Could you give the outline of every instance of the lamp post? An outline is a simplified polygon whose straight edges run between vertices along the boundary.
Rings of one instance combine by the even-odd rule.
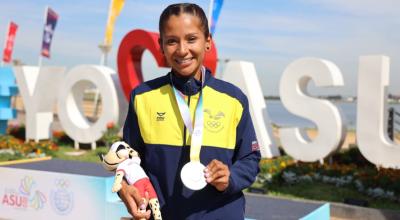
[[[230,60],[229,58],[225,58],[225,59],[218,58],[217,61],[218,65],[220,70],[219,69],[220,75],[219,77],[222,78],[222,74],[223,70],[225,67],[225,66]],[[223,67],[222,65],[223,63]],[[216,75],[217,77],[217,74]]]
[[[111,51],[112,46],[113,45],[109,44],[102,43],[98,45],[99,49],[101,50],[102,54],[100,61],[100,65],[103,66],[107,66],[107,56],[110,51]],[[96,117],[98,112],[99,92],[97,88],[94,91],[94,106],[95,106],[93,110],[92,117]]]
[[[108,54],[111,50],[112,46],[111,45],[102,43],[103,44],[99,44],[98,46],[102,53],[101,59],[100,61],[100,65],[108,66],[107,65],[107,56]]]

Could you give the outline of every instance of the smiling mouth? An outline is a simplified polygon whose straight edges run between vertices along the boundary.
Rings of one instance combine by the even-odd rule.
[[[189,63],[193,60],[193,56],[192,58],[179,59],[175,59],[175,62],[180,65],[191,64]]]

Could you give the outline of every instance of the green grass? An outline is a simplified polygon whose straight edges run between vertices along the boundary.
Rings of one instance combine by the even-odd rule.
[[[99,154],[106,154],[108,150],[109,149],[104,146],[99,146],[93,151],[89,149],[85,149],[75,150],[72,146],[64,145],[59,147],[57,151],[52,151],[51,155],[53,158],[65,160],[73,160],[78,161],[91,162],[100,163]],[[3,161],[10,161],[15,160],[24,159],[27,157],[20,155],[22,154],[17,154],[1,153],[0,156],[0,162]],[[70,152],[80,152],[83,154],[79,155],[68,155],[66,154]]]
[[[88,149],[86,150],[79,150],[80,152],[84,151],[84,154],[77,156],[70,156],[65,153],[70,152],[78,152],[71,146],[60,146],[58,151],[55,152],[54,158],[65,160],[72,160],[90,162],[94,162],[99,163],[100,161],[98,154],[106,154],[108,150],[106,147],[102,146],[98,147],[93,151]]]
[[[287,198],[296,198],[312,200],[325,201],[342,203],[345,198],[359,199],[368,201],[370,208],[389,209],[400,210],[400,204],[392,201],[380,199],[374,199],[363,194],[349,187],[338,187],[331,185],[323,183],[314,182],[312,183],[300,183],[292,185],[285,184],[277,185],[270,185],[268,189],[268,195],[269,195]]]
[[[4,153],[0,154],[0,162],[3,161],[8,161],[21,159],[21,157],[16,155],[14,155],[7,153]]]

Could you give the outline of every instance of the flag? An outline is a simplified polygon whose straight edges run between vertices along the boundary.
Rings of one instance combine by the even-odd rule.
[[[48,6],[46,14],[46,20],[44,28],[43,36],[42,45],[41,55],[46,57],[49,58],[50,56],[50,47],[53,35],[54,35],[54,33],[58,18],[58,14],[50,8]]]
[[[18,27],[14,22],[10,22],[7,36],[5,42],[5,47],[3,53],[3,61],[7,63],[11,61],[11,59],[14,43],[15,38]]]
[[[211,21],[210,22],[210,29],[211,35],[214,35],[216,26],[220,13],[223,4],[223,0],[211,0],[212,2],[212,11],[210,17]]]
[[[110,5],[108,16],[108,18],[106,28],[104,41],[105,45],[111,45],[112,43],[112,36],[115,22],[116,18],[120,13],[124,5],[124,0],[111,0]]]

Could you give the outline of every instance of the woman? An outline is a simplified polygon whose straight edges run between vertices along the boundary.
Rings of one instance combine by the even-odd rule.
[[[211,48],[211,37],[206,16],[203,10],[195,4],[184,3],[170,5],[161,13],[159,25],[160,36],[159,43],[166,60],[171,67],[171,72],[166,75],[142,84],[132,91],[128,114],[124,127],[124,140],[141,155],[143,168],[150,178],[157,192],[160,201],[162,217],[166,219],[244,219],[245,202],[242,190],[251,185],[259,171],[258,165],[260,158],[260,153],[249,111],[247,98],[239,89],[231,84],[214,78],[208,69],[202,66],[205,54]],[[134,187],[125,183],[119,195],[135,219],[151,217],[149,211],[140,214],[137,210],[139,198]]]

